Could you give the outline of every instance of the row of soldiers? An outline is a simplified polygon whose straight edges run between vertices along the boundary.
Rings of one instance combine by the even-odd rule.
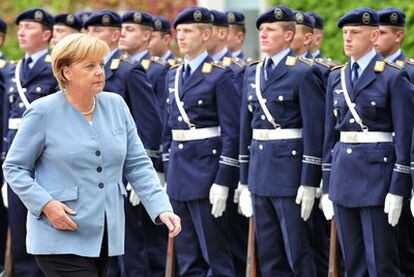
[[[405,34],[405,14],[398,9],[390,8],[378,12],[365,8],[350,11],[339,20],[338,27],[342,29],[345,55],[351,58],[347,64],[337,66],[318,51],[323,39],[323,19],[314,12],[293,11],[286,6],[275,6],[261,14],[256,21],[263,61],[247,61],[240,50],[245,36],[244,15],[235,11],[222,12],[199,7],[187,8],[176,16],[173,26],[177,33],[177,44],[184,59],[175,58],[168,49],[171,33],[169,20],[140,11],[130,11],[121,16],[110,10],[94,12],[85,17],[68,14],[53,16],[41,9],[29,9],[16,18],[20,48],[26,52],[25,57],[16,63],[1,61],[3,150],[4,156],[19,127],[23,113],[32,101],[56,91],[56,81],[52,75],[48,43],[55,44],[66,34],[83,30],[109,44],[110,52],[105,59],[105,90],[122,95],[129,106],[137,125],[138,132],[177,214],[181,217],[183,230],[174,240],[178,276],[245,276],[247,246],[248,218],[254,217],[259,271],[262,276],[326,276],[328,269],[329,222],[335,214],[345,271],[348,276],[398,276],[414,274],[412,237],[413,219],[410,213],[411,184],[410,151],[414,116],[412,109],[414,102],[414,63],[405,57],[400,48]],[[165,227],[152,224],[137,195],[126,185],[130,193],[125,201],[126,227],[125,255],[111,261],[108,276],[162,276],[165,270],[167,236]],[[8,188],[8,216],[11,233],[11,252],[14,276],[41,276],[33,258],[26,253],[24,224],[27,211],[14,193]]]

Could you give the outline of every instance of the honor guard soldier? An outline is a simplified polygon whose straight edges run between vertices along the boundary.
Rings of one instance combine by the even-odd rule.
[[[295,32],[295,20],[293,12],[285,6],[276,6],[268,10],[257,18],[256,26],[259,30],[260,48],[266,57],[264,61],[252,63],[246,70],[241,115],[240,146],[240,182],[244,187],[241,192],[239,206],[243,214],[249,218],[253,213],[257,241],[258,263],[262,276],[316,276],[316,269],[309,236],[307,221],[312,211],[316,190],[320,183],[324,108],[324,93],[320,86],[320,82],[316,74],[321,74],[308,60],[298,58],[290,48]]]
[[[236,11],[230,10],[232,11],[226,11],[226,15],[228,20],[229,29],[229,33],[227,39],[227,46],[232,55],[233,58],[237,58],[244,59],[244,55],[242,51],[242,47],[245,39],[246,32],[245,21],[245,17],[243,13]]]
[[[83,24],[80,18],[73,14],[69,13],[65,13],[63,14],[59,14],[54,17],[53,34],[52,38],[50,43],[52,47],[56,45],[59,41],[69,34],[76,33],[80,32],[83,26]]]
[[[142,140],[148,155],[154,163],[157,162],[162,130],[162,123],[158,108],[157,101],[150,82],[143,67],[142,66],[122,57],[121,51],[117,49],[119,40],[121,35],[121,17],[117,14],[109,10],[104,10],[91,14],[83,26],[88,29],[90,34],[106,42],[110,49],[110,53],[104,58],[105,78],[106,78],[104,90],[120,94],[126,101],[130,108],[132,114],[137,125],[138,134]],[[126,255],[118,260],[122,271],[122,263],[128,260],[128,254],[145,245],[141,229],[136,230],[131,234],[128,226],[135,226],[136,222],[135,213],[131,212],[132,207],[127,198],[125,202],[126,222],[126,240],[125,251]],[[141,267],[138,271],[144,275],[148,275],[148,266],[143,262],[136,265]],[[110,264],[109,271],[111,276],[117,276],[118,274],[115,264]],[[138,244],[129,243],[131,236],[134,240],[139,240]],[[124,270],[128,270],[127,266]]]
[[[311,43],[309,51],[313,58],[315,59],[320,58],[324,58],[322,53],[320,50],[323,40],[323,35],[324,21],[322,17],[318,14],[314,12],[310,11],[311,12],[307,12],[304,14],[313,18],[313,32],[314,34],[312,43]]]
[[[413,82],[414,68],[401,49],[401,46],[405,36],[405,15],[401,10],[394,8],[387,8],[382,10],[378,11],[380,26],[379,24],[380,35],[374,45],[376,51],[388,60],[406,69],[410,76],[411,82]],[[409,200],[408,198],[404,198],[403,206],[398,226],[398,239],[401,270],[404,275],[409,276],[414,276],[414,266],[412,262],[414,258],[414,239],[412,235],[414,232],[414,220],[410,212]]]
[[[229,191],[237,187],[238,163],[237,156],[239,124],[240,99],[235,87],[231,69],[215,64],[206,51],[206,44],[210,38],[212,30],[212,16],[208,9],[200,7],[189,7],[176,16],[174,26],[177,31],[178,45],[181,53],[185,55],[184,64],[175,66],[168,72],[166,81],[169,97],[163,146],[167,181],[167,192],[175,212],[180,216],[183,228],[182,233],[174,239],[178,272],[178,276],[236,276],[229,240],[229,235],[224,214]]]
[[[153,30],[149,44],[149,49],[150,55],[154,56],[159,57],[162,62],[166,64],[168,63],[170,66],[174,66],[178,62],[182,62],[182,58],[176,58],[173,54],[170,49],[170,45],[172,38],[171,25],[169,19],[165,17],[161,16],[153,16],[152,20],[154,24],[153,26]]]
[[[338,27],[342,29],[345,53],[350,59],[346,64],[333,68],[329,77],[327,89],[323,169],[323,180],[324,194],[321,199],[324,212],[327,217],[331,219],[334,211],[339,240],[343,256],[345,270],[348,276],[401,276],[395,226],[397,225],[403,203],[403,197],[411,197],[410,170],[410,153],[411,135],[414,117],[412,108],[414,104],[414,91],[406,72],[377,54],[374,49],[374,44],[380,35],[378,13],[368,8],[360,8],[347,13],[338,22]]]
[[[82,25],[88,20],[89,16],[93,13],[89,11],[82,11],[77,13],[76,12],[76,16],[82,21]],[[88,31],[82,26],[81,31],[82,33],[86,33]]]
[[[17,33],[19,44],[19,48],[25,52],[25,57],[12,67],[5,84],[3,112],[3,156],[4,158],[13,140],[20,125],[22,116],[24,112],[30,105],[32,101],[57,91],[57,82],[53,76],[51,64],[51,58],[47,48],[49,40],[52,36],[53,16],[44,10],[39,8],[34,8],[25,11],[18,15],[15,21],[18,27]],[[26,222],[27,210],[16,194],[9,187],[8,192],[8,202],[9,206],[8,211],[9,223],[11,234],[11,248],[13,267],[12,266],[13,276],[39,276],[41,273],[33,257],[26,252]]]

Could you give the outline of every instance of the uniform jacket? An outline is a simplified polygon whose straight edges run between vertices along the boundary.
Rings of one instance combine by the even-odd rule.
[[[103,235],[105,218],[107,222],[109,256],[124,254],[124,218],[123,197],[127,194],[121,180],[124,175],[137,193],[153,221],[160,213],[172,210],[167,197],[160,185],[157,176],[138,136],[134,121],[123,99],[115,94],[103,92],[96,96],[96,107],[92,125],[68,102],[62,91],[34,102],[25,113],[23,121],[3,165],[3,170],[6,180],[28,209],[27,228],[27,251],[32,254],[73,254],[90,257],[99,257]],[[77,212],[76,216],[70,216],[79,227],[75,232],[55,230],[42,211],[45,205],[53,199],[61,201]],[[35,178],[30,173],[34,168]]]
[[[267,120],[257,98],[255,89],[256,85],[255,76],[258,63],[251,64],[246,70],[241,113],[240,148],[239,154],[240,168],[240,182],[247,185],[252,193],[263,196],[295,196],[299,185],[319,187],[321,175],[321,167],[324,108],[324,93],[320,81],[320,71],[307,60],[296,58],[294,52],[290,51],[273,70],[266,82],[264,78],[264,70],[262,66],[261,77],[261,93],[271,114],[282,129],[291,128],[302,129],[303,139],[260,141],[252,139],[252,129],[274,129],[273,125]]]
[[[358,113],[370,131],[395,132],[394,142],[389,142],[350,144],[339,142],[340,131],[361,131],[361,127],[356,123],[346,103],[341,82],[340,73],[342,69],[338,68],[332,71],[329,77],[327,88],[324,151],[323,180],[324,192],[329,194],[331,200],[336,203],[348,207],[358,207],[383,205],[385,197],[388,192],[398,195],[405,196],[410,196],[410,154],[411,134],[413,126],[413,115],[414,95],[413,86],[409,81],[407,73],[391,63],[385,63],[383,58],[377,54],[363,71],[354,89],[350,80],[351,76],[350,61],[346,65],[345,78],[348,91]]]
[[[234,77],[234,81],[238,92],[241,98],[242,87],[244,76],[245,68],[246,64],[245,64],[244,60],[243,60],[239,58],[232,58],[231,52],[227,50],[227,52],[222,59],[221,62],[225,67],[231,67],[229,68],[233,71]]]
[[[221,136],[212,138],[183,142],[171,141],[171,129],[178,129],[189,130],[188,126],[182,119],[175,101],[174,92],[174,83],[176,72],[182,66],[179,65],[171,69],[167,75],[166,83],[169,94],[167,109],[168,113],[166,117],[163,148],[165,161],[164,168],[168,168],[167,172],[167,191],[170,198],[183,201],[207,198],[210,188],[213,183],[233,188],[237,187],[238,165],[237,157],[240,109],[240,99],[234,84],[232,71],[213,63],[211,58],[207,57],[183,84],[180,73],[179,88],[180,101],[184,102],[184,107],[192,123],[198,128],[202,128],[219,126],[221,130]]]

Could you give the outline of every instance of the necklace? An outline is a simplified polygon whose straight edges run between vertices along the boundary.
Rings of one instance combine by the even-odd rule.
[[[81,112],[81,114],[85,116],[91,114],[94,110],[96,105],[96,101],[94,96],[93,99],[93,104],[91,110],[90,110],[86,112]]]

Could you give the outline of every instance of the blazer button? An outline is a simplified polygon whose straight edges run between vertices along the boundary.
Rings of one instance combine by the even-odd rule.
[[[104,188],[104,184],[103,183],[99,183],[98,186],[101,190],[102,189]]]
[[[102,172],[102,167],[100,166],[98,166],[96,170],[98,171],[96,172]]]
[[[101,154],[102,153],[98,150],[95,152],[96,156],[100,156]]]

